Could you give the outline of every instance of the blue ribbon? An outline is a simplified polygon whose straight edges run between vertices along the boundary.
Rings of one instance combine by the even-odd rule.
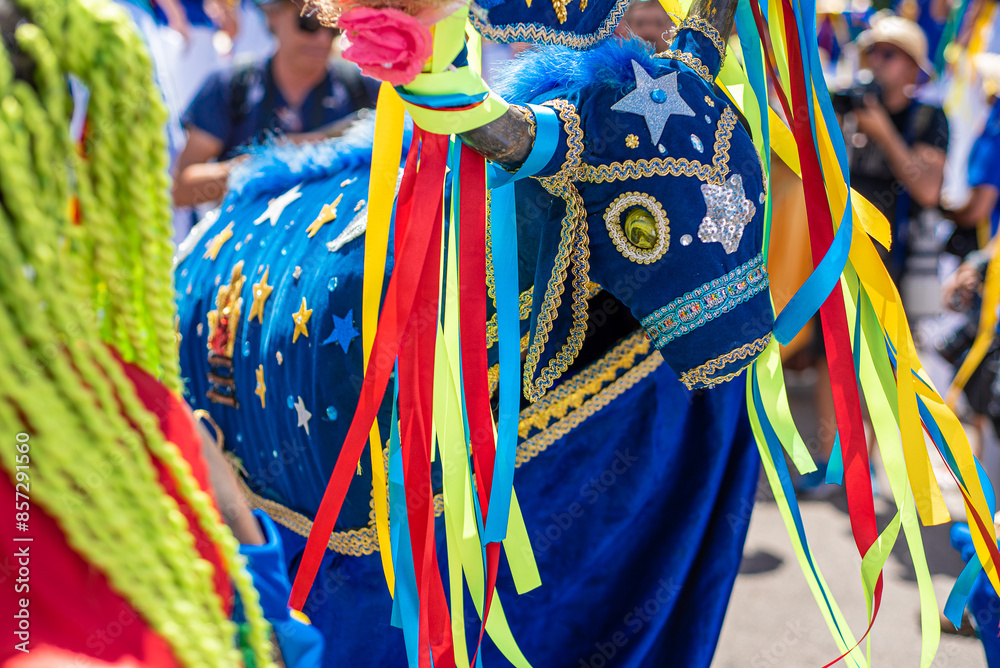
[[[518,259],[514,183],[518,180],[536,174],[548,163],[555,151],[559,136],[559,124],[555,111],[549,107],[529,105],[536,119],[536,138],[528,157],[516,173],[512,174],[494,167],[489,181],[491,190],[491,247],[497,311],[499,358],[499,426],[488,517],[484,529],[484,543],[502,542],[507,534],[518,438],[517,429],[520,405],[520,347]]]
[[[511,173],[506,171],[491,162],[488,174],[488,188],[494,189],[506,184],[537,174],[548,164],[557,149],[560,132],[560,123],[555,110],[547,106],[528,104],[536,119],[536,136],[529,155],[517,172]],[[511,223],[513,228],[513,217]]]
[[[391,527],[391,548],[396,577],[391,618],[391,625],[403,630],[408,665],[412,668],[419,667],[419,596],[417,588],[406,506],[404,475],[398,423],[398,368],[396,369],[389,444],[389,463],[388,480],[390,515],[393,519]]]

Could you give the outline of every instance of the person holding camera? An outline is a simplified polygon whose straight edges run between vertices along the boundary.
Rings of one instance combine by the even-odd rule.
[[[893,228],[893,250],[883,258],[898,286],[906,264],[910,221],[919,217],[924,210],[937,208],[939,202],[949,136],[948,121],[942,109],[917,101],[915,94],[919,82],[933,75],[933,68],[928,59],[927,38],[917,23],[897,16],[885,15],[872,22],[872,27],[859,36],[858,43],[862,49],[864,69],[859,73],[859,83],[850,90],[835,96],[835,106],[842,115],[845,138],[849,147],[849,166],[851,185],[885,215]]]

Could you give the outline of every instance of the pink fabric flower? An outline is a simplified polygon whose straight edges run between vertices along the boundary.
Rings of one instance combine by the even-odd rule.
[[[339,17],[338,24],[343,31],[345,43],[344,58],[359,65],[364,74],[397,85],[409,84],[420,73],[432,50],[432,38],[428,29],[415,18],[399,10],[390,8],[379,9],[355,8],[345,12]]]

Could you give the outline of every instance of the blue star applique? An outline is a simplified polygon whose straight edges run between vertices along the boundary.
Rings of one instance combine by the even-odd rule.
[[[653,145],[658,144],[667,121],[672,115],[687,116],[695,116],[695,112],[680,96],[678,90],[678,72],[672,72],[656,79],[652,78],[636,60],[632,60],[637,87],[613,105],[611,109],[618,112],[636,114],[644,117]]]
[[[322,345],[333,343],[339,343],[344,353],[346,354],[351,341],[361,333],[353,326],[353,309],[351,309],[344,318],[340,318],[334,314],[332,315],[334,323],[334,329],[328,338],[322,342]]]

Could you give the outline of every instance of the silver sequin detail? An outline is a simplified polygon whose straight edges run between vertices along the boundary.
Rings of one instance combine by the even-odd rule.
[[[703,243],[716,242],[721,243],[726,253],[731,254],[737,250],[745,227],[752,219],[756,211],[755,205],[745,197],[741,176],[735,173],[722,185],[703,184],[701,188],[706,204],[707,212],[698,229],[698,237]]]
[[[690,138],[692,145],[699,153],[703,152],[704,148],[703,144],[699,137],[695,134],[691,134]]]
[[[685,234],[680,237],[680,242],[682,246],[687,246],[691,244],[694,238],[689,234]]]

